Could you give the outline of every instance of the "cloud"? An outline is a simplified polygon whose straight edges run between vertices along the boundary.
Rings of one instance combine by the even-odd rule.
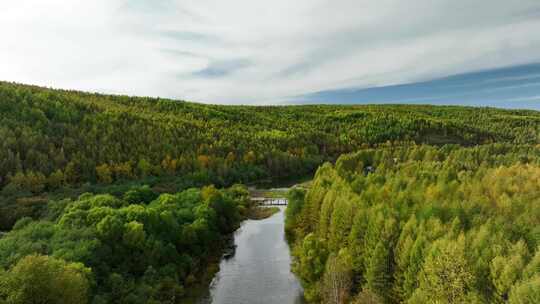
[[[411,1],[389,0],[297,0],[252,1],[248,0],[165,0],[161,1],[139,0],[48,0],[6,0],[0,2],[0,67],[0,79],[72,89],[178,98],[213,103],[275,103],[320,91],[367,88],[427,81],[456,74],[540,62],[540,27],[540,3],[536,0],[505,1],[501,0],[440,1],[424,0]]]
[[[210,63],[206,68],[196,71],[191,74],[196,77],[208,78],[212,78],[223,77],[231,74],[232,73],[244,68],[250,65],[250,61],[243,59],[235,59],[237,60],[218,61]]]
[[[219,37],[213,35],[194,32],[184,31],[176,31],[170,30],[168,31],[164,31],[159,33],[161,36],[180,41],[186,41],[202,43],[209,44],[218,44],[223,43]]]
[[[161,49],[160,51],[165,54],[168,54],[172,56],[184,57],[201,58],[206,58],[206,56],[202,55],[192,52],[175,49]]]

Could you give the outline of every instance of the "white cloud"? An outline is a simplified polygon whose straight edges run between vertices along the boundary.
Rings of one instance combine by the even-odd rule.
[[[540,3],[536,0],[503,1],[477,0],[464,1],[436,0],[401,1],[397,0],[360,1],[286,0],[262,1],[240,0],[176,0],[151,1],[147,0],[5,0],[0,3],[0,79],[49,86],[106,92],[171,97],[214,103],[234,102],[245,103],[275,102],[291,96],[329,89],[378,86],[422,80],[458,73],[523,63],[540,61]]]

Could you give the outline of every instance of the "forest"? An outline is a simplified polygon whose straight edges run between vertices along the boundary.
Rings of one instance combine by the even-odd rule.
[[[379,147],[341,156],[334,165],[327,163],[318,169],[312,186],[307,192],[297,189],[291,192],[286,221],[286,229],[293,246],[295,261],[293,268],[302,281],[306,297],[313,303],[492,303],[529,304],[540,302],[540,177],[540,145],[492,144],[465,148],[455,145],[434,146],[411,143],[410,145]]]
[[[197,285],[203,284],[213,272],[228,237],[252,211],[246,184],[315,175],[311,188],[291,190],[285,225],[294,258],[293,270],[301,280],[308,300],[314,303],[427,303],[494,303],[540,303],[540,209],[536,207],[540,198],[540,111],[448,106],[396,105],[223,106],[157,98],[96,94],[0,82],[0,304],[39,303],[181,303]]]
[[[49,201],[46,216],[37,221],[27,218],[20,219],[12,230],[0,240],[0,270],[5,269],[0,276],[0,303],[84,303],[91,299],[93,303],[176,303],[187,295],[187,291],[198,283],[208,272],[207,268],[222,244],[224,236],[234,231],[245,214],[249,200],[246,188],[238,185],[221,191],[210,185],[201,189],[192,188],[175,194],[157,194],[148,187],[133,189],[120,198],[107,194],[95,195],[88,193],[82,195],[75,200]]]
[[[156,98],[107,95],[51,89],[5,82],[0,82],[0,214],[0,230],[9,230],[19,218],[27,216],[37,218],[43,214],[48,199],[74,198],[85,192],[116,193],[120,195],[130,187],[119,189],[113,185],[134,183],[139,186],[148,184],[162,192],[177,192],[190,188],[212,184],[221,187],[267,179],[291,178],[313,174],[317,167],[326,161],[335,161],[339,155],[387,142],[397,144],[403,140],[436,145],[457,144],[467,146],[497,142],[531,144],[539,142],[540,113],[535,111],[483,108],[388,105],[382,106],[333,106],[321,105],[299,106],[232,106],[210,105]]]

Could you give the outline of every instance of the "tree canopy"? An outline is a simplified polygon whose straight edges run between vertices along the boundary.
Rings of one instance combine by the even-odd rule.
[[[325,303],[538,303],[540,299],[540,139],[540,112],[449,106],[399,105],[220,106],[157,98],[104,95],[0,82],[0,293],[0,303],[181,303],[188,290],[204,277],[212,260],[219,256],[227,235],[234,231],[250,209],[247,187],[235,183],[249,183],[266,179],[293,178],[316,172],[311,188],[291,190],[285,225],[294,257],[293,269],[303,283],[308,300]]]
[[[455,145],[447,145],[439,147],[412,144],[407,146],[391,146],[369,149],[341,156],[335,165],[325,164],[317,172],[311,188],[301,195],[296,189],[291,194],[292,210],[287,212],[288,234],[293,241],[294,269],[301,279],[310,300],[326,303],[349,303],[342,299],[352,298],[371,303],[537,303],[538,289],[540,245],[540,147],[527,145],[493,144],[466,148]],[[340,281],[352,280],[352,284],[338,297],[328,300],[326,290],[333,287],[326,278],[348,276]],[[335,265],[335,257],[344,251],[350,254],[350,272],[345,272]]]
[[[87,193],[75,200],[62,204],[63,208],[50,218],[37,221],[26,218],[19,220],[12,230],[0,239],[0,269],[5,271],[0,280],[0,302],[13,303],[84,303],[89,300],[99,303],[176,303],[186,295],[185,288],[190,286],[205,274],[209,259],[219,254],[225,236],[237,228],[248,203],[245,198],[246,189],[238,185],[226,190],[218,190],[210,186],[202,189],[189,189],[177,194],[163,194],[158,197],[134,200],[133,192],[147,193],[148,189],[133,189],[124,196],[128,199],[118,198],[108,194],[95,195]],[[50,202],[51,207],[57,202]]]
[[[534,111],[446,106],[400,105],[335,106],[329,105],[285,106],[231,106],[209,105],[158,98],[119,96],[50,89],[4,82],[0,82],[0,204],[0,230],[9,230],[18,219],[25,216],[37,218],[41,215],[45,202],[58,193],[73,198],[82,192],[73,189],[85,188],[89,192],[106,192],[90,188],[96,185],[105,187],[137,181],[171,193],[189,188],[213,184],[219,187],[271,178],[297,177],[311,174],[325,161],[335,161],[339,155],[387,143],[413,142],[439,145],[446,144],[474,145],[496,142],[520,144],[540,144],[540,113]]]

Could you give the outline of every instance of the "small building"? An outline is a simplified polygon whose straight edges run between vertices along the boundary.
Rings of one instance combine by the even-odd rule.
[[[374,173],[375,172],[375,168],[372,166],[366,166],[364,169],[364,175],[366,175],[366,176],[371,173]]]

